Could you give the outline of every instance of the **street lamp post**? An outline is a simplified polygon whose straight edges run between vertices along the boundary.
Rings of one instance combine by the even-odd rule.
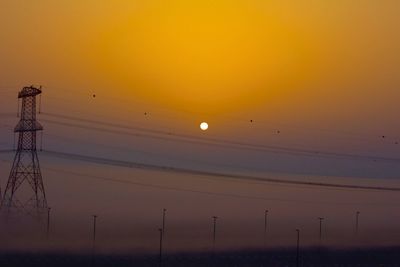
[[[268,214],[269,210],[265,210],[264,219],[264,246],[266,246],[267,233],[268,219]]]
[[[300,230],[298,229],[296,229],[297,235],[297,239],[296,254],[296,267],[299,267],[299,258],[300,254],[299,256],[300,250],[299,252],[300,248]]]
[[[325,219],[321,217],[318,218],[319,222],[319,241],[321,245],[322,239],[322,221]]]
[[[52,208],[48,207],[47,212],[47,230],[46,235],[47,239],[49,239],[50,229],[50,213],[51,209]]]
[[[97,215],[93,215],[93,241],[92,239],[93,243],[92,246],[93,252],[95,251],[96,241],[96,231],[97,217],[98,217]]]
[[[360,213],[358,210],[356,213],[355,231],[355,235],[358,236],[359,226],[359,217]]]
[[[167,209],[164,208],[163,210],[163,214],[162,227],[162,233],[164,236],[165,232],[165,228],[166,216]]]
[[[95,252],[96,246],[96,229],[97,217],[99,216],[95,215],[91,215],[93,216],[93,236],[92,243],[93,241],[92,246],[92,264],[90,265],[95,266],[96,264],[95,260],[95,256],[96,250]]]
[[[159,250],[159,267],[162,267],[162,258],[163,242],[163,230],[161,227],[159,230],[160,235]]]
[[[216,216],[211,217],[213,218],[213,250],[215,250],[216,238],[216,225],[218,217]]]

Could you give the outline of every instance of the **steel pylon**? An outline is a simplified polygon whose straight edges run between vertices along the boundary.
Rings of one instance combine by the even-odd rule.
[[[37,132],[44,129],[36,119],[36,96],[42,93],[42,89],[31,86],[25,87],[19,92],[18,97],[22,102],[20,116],[20,120],[14,130],[15,133],[18,133],[18,145],[9,177],[3,196],[1,203],[1,210],[8,213],[12,212],[28,214],[35,216],[39,216],[47,210],[47,204],[45,191],[42,178],[36,146],[37,141],[36,136]]]

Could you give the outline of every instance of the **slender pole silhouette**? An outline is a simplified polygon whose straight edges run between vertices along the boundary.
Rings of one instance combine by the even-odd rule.
[[[268,221],[267,220],[268,218],[268,214],[269,210],[265,210],[264,223],[264,246],[266,246],[267,232],[267,225]]]
[[[318,218],[319,222],[319,241],[321,245],[322,237],[322,221],[325,219],[321,217]]]
[[[215,250],[216,238],[216,225],[218,217],[216,216],[211,217],[213,218],[213,251]]]
[[[97,217],[98,217],[97,215],[93,215],[93,241],[92,248],[94,253],[96,246],[96,231]]]
[[[359,217],[360,213],[358,210],[356,213],[355,231],[355,235],[358,236],[359,226]]]
[[[97,215],[92,215],[93,217],[93,231],[92,250],[91,265],[94,266],[96,265],[95,259],[96,249],[96,231]]]
[[[162,233],[164,236],[165,232],[165,227],[166,217],[166,213],[167,209],[164,208],[163,210],[163,214],[162,227]]]
[[[300,254],[299,256],[300,250],[299,252],[300,248],[300,230],[298,229],[296,229],[297,235],[297,239],[296,254],[296,267],[297,267],[301,266],[298,264],[300,263],[299,258]]]
[[[50,213],[51,209],[52,208],[48,207],[47,212],[47,227],[46,238],[49,239],[50,229]]]
[[[161,228],[159,228],[160,237],[159,248],[159,267],[162,267],[162,258],[163,242],[163,229]]]

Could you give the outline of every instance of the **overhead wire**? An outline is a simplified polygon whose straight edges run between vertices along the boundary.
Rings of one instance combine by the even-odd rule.
[[[289,131],[284,130],[284,132],[291,132],[299,130],[300,131],[311,133],[319,132],[319,134],[325,134],[345,137],[346,138],[352,138],[359,141],[377,141],[381,139],[397,144],[400,144],[400,137],[392,136],[389,134],[375,135],[375,136],[358,132],[333,129],[324,129],[316,127],[309,127],[294,125],[289,123],[260,120],[255,121],[251,119],[225,114],[210,114],[206,112],[191,112],[190,110],[182,109],[173,110],[170,108],[159,106],[152,106],[151,109],[159,109],[160,111],[156,116],[166,116],[166,111],[182,114],[188,114],[192,117],[201,115],[210,116],[221,116],[228,120],[236,123],[239,122],[244,122],[248,123],[252,121],[251,125],[259,125],[268,126],[272,129],[278,130],[286,127],[290,129]],[[124,108],[128,108],[135,112],[140,112],[136,109],[132,109],[131,106],[132,101],[145,106],[150,104],[148,102],[135,98],[129,99],[129,100],[117,97],[113,94],[105,93],[103,96],[102,101],[108,101],[112,103],[128,103],[131,105],[123,105]],[[65,91],[67,89],[57,86],[47,85],[46,88],[53,88],[46,93],[46,98],[50,98],[57,99],[61,101],[68,101],[73,102],[73,99],[68,99],[64,96],[58,96],[50,95],[48,94],[57,89]],[[72,87],[68,87],[68,91],[74,90],[74,95],[85,95],[90,96],[97,91],[96,89]],[[121,105],[114,105],[114,109],[121,108]],[[18,89],[9,89],[14,91]]]
[[[211,114],[204,111],[198,112],[192,112],[188,110],[178,108],[177,111],[180,114],[188,114],[193,117],[193,115],[200,116],[198,115],[211,116],[221,116],[228,120],[235,122],[244,122],[249,123],[250,121],[255,122],[251,125],[261,125],[265,126],[267,125],[277,130],[287,127],[292,131],[294,130],[298,130],[311,133],[319,132],[319,134],[327,134],[346,137],[347,138],[353,138],[357,140],[372,141],[381,139],[382,135],[367,135],[363,133],[358,132],[341,130],[335,129],[324,129],[316,127],[308,127],[290,124],[291,123],[276,122],[261,120],[257,120],[255,121],[248,118],[244,118],[225,114]],[[148,102],[137,100],[139,99],[129,99],[129,100],[117,97],[113,94],[106,93],[102,99],[104,101],[108,101],[112,103],[127,103],[131,104],[122,107],[127,108],[133,111],[137,111],[137,109],[132,109],[131,106],[132,101],[138,103],[142,105],[148,105]],[[165,107],[157,106],[159,107],[152,107],[152,108],[161,110],[158,116],[165,116],[165,111],[172,111],[172,109]],[[82,94],[82,92],[93,92],[93,89],[81,88],[79,89],[75,88],[71,88],[76,91],[76,94]],[[385,139],[389,139],[393,141],[399,141],[400,137],[391,136],[384,133]],[[114,108],[121,108],[121,105],[114,105]],[[57,97],[60,99],[67,99],[64,97]],[[85,94],[89,95],[88,93]]]
[[[45,112],[44,115],[66,119],[72,121],[78,121],[81,123],[86,123],[105,126],[105,127],[118,128],[135,132],[126,132],[118,130],[102,128],[97,126],[84,125],[68,122],[57,121],[46,119],[42,119],[42,121],[53,124],[63,125],[64,126],[92,130],[117,134],[130,135],[138,137],[175,141],[179,141],[188,143],[226,147],[256,151],[262,152],[279,153],[294,155],[300,155],[316,157],[348,158],[355,160],[381,161],[398,163],[400,162],[400,158],[385,157],[356,154],[334,152],[321,150],[316,150],[270,145],[250,143],[209,137],[200,137],[192,135],[169,132],[160,130],[156,130],[148,128],[131,126],[94,120],[56,114]]]
[[[198,194],[211,196],[218,197],[222,197],[253,200],[262,201],[275,202],[304,203],[314,205],[324,204],[335,205],[341,205],[372,206],[398,206],[398,204],[378,202],[355,202],[323,201],[318,201],[318,203],[312,200],[296,199],[283,198],[269,197],[264,197],[251,195],[247,195],[231,193],[227,193],[194,189],[177,187],[146,183],[123,179],[117,178],[113,178],[106,176],[102,176],[91,174],[84,173],[73,171],[69,171],[58,168],[43,167],[44,170],[47,170],[58,174],[62,174],[75,176],[82,177],[109,182],[142,187],[155,189],[159,190],[181,192]],[[11,162],[6,160],[0,160],[0,161],[5,162]],[[61,176],[57,176],[58,179]]]
[[[190,142],[190,143],[234,148],[239,149],[245,149],[264,152],[277,153],[283,153],[293,155],[303,155],[317,157],[349,158],[354,159],[391,162],[399,163],[400,159],[396,158],[382,157],[342,153],[294,148],[278,146],[267,146],[262,144],[258,144],[234,141],[235,140],[226,140],[215,138],[207,138],[184,134],[175,133],[148,128],[127,126],[127,125],[112,123],[67,116],[61,114],[43,113],[46,115],[62,118],[67,120],[78,121],[81,123],[90,124],[102,125],[106,127],[117,128],[132,131],[137,131],[134,133],[126,132],[85,125],[80,125],[67,122],[59,122],[47,120],[47,122],[53,123],[70,127],[76,127],[84,129],[100,131],[117,134],[123,134],[134,135],[139,137],[154,138],[166,140]],[[185,172],[193,170],[175,168],[175,171],[179,172],[183,170]],[[364,189],[382,190],[381,186],[373,188],[369,187]],[[210,175],[211,173],[200,171],[201,172],[196,174],[205,174]],[[152,166],[158,168],[165,169],[165,166]],[[353,187],[351,188],[363,189],[359,187]],[[393,188],[393,191],[397,191],[397,188]],[[389,188],[383,188],[383,190],[387,190]],[[95,161],[100,159],[98,157]]]
[[[200,190],[184,188],[151,184],[138,182],[127,180],[108,177],[95,175],[91,174],[84,174],[75,172],[67,171],[56,168],[44,168],[50,170],[57,173],[61,173],[83,177],[86,177],[105,181],[131,185],[151,188],[163,190],[183,192],[191,193],[202,194],[220,197],[225,197],[243,199],[247,199],[267,201],[278,202],[292,202],[301,203],[316,204],[316,201],[309,201],[305,200],[281,198],[265,197],[246,195],[227,193],[215,192]],[[358,205],[356,206],[366,205],[377,206],[375,205],[394,206],[398,206],[398,204],[388,203],[365,202],[361,203],[340,202],[320,201],[319,203],[325,204],[344,205]]]
[[[77,154],[59,151],[47,150],[43,150],[44,155],[49,155],[53,157],[68,159],[78,161],[88,162],[103,165],[149,170],[174,173],[215,177],[236,179],[241,180],[253,181],[270,183],[274,183],[320,187],[340,188],[351,189],[386,191],[400,192],[400,187],[365,186],[364,185],[346,184],[332,183],[309,181],[282,179],[267,177],[261,177],[241,174],[237,174],[220,172],[201,170],[186,168],[161,165],[145,163],[133,161],[125,161],[121,160],[97,157],[80,154]]]

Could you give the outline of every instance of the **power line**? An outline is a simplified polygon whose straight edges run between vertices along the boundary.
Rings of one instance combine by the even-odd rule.
[[[140,132],[130,132],[103,128],[96,126],[83,125],[69,122],[64,122],[42,119],[45,122],[64,126],[84,129],[123,135],[129,135],[137,137],[156,139],[181,142],[204,145],[215,146],[264,152],[286,154],[290,155],[314,157],[323,157],[341,159],[346,158],[354,160],[362,160],[400,163],[400,158],[385,157],[343,153],[318,150],[314,150],[299,148],[295,148],[249,143],[230,140],[226,140],[215,138],[200,137],[184,134],[180,134],[145,128],[122,125],[92,120],[82,119],[68,116],[60,115],[60,118],[64,118],[70,120],[80,121],[86,123],[97,124],[115,128],[120,128],[128,130],[138,131]]]
[[[400,192],[400,187],[394,187],[366,186],[358,185],[351,185],[332,183],[301,181],[283,179],[279,179],[268,177],[260,177],[245,175],[233,174],[218,172],[207,171],[167,166],[129,161],[125,161],[105,158],[96,157],[79,154],[75,154],[57,151],[44,150],[44,155],[48,155],[54,157],[81,161],[94,163],[102,165],[109,165],[114,166],[156,171],[186,174],[217,177],[263,182],[309,186],[324,187],[337,188],[366,190],[389,191]]]
[[[357,154],[345,153],[299,148],[280,146],[276,146],[260,144],[242,142],[231,140],[227,140],[216,138],[208,138],[159,130],[157,130],[141,127],[134,127],[121,124],[111,123],[100,121],[80,118],[51,113],[44,113],[44,115],[70,120],[99,125],[115,128],[119,128],[127,130],[139,131],[141,133],[130,133],[107,129],[96,127],[49,120],[42,120],[49,123],[78,128],[107,132],[115,134],[133,135],[137,137],[168,140],[179,141],[189,143],[215,146],[251,150],[260,152],[264,152],[284,154],[299,156],[336,158],[337,159],[349,158],[355,160],[381,161],[388,162],[400,162],[399,158],[372,156]],[[156,136],[147,134],[146,136],[144,133],[148,133],[155,134]]]
[[[189,189],[167,186],[152,184],[138,182],[121,179],[102,176],[90,174],[86,174],[70,171],[63,170],[58,168],[50,168],[46,167],[45,169],[57,173],[61,173],[76,176],[83,177],[110,182],[137,186],[151,188],[161,190],[183,192],[200,194],[221,197],[244,199],[261,200],[265,201],[286,202],[295,202],[311,204],[316,204],[316,201],[310,201],[295,199],[276,198],[266,197],[261,197],[246,195],[242,195],[230,193],[226,193],[206,191],[201,190]],[[386,206],[389,205],[393,205],[393,203],[359,203],[339,202],[319,201],[318,203],[338,205],[382,205]]]
[[[256,124],[252,119],[229,116],[218,114],[209,114],[202,112],[201,114],[205,116],[220,116],[227,117],[224,119],[236,122],[245,122],[249,123],[251,120],[251,125],[268,125],[273,131],[291,133],[295,131],[307,132],[315,134],[317,131],[319,136],[322,134],[329,134],[335,136],[341,135],[347,139],[351,139],[359,141],[363,141],[371,143],[371,141],[385,141],[385,144],[400,144],[399,138],[385,134],[367,135],[363,133],[334,129],[322,129],[314,127],[306,127],[298,125],[292,125],[287,123],[266,121],[258,120]],[[105,94],[102,99],[106,101],[113,101],[113,103],[131,103],[132,101],[140,103],[146,106],[150,103],[147,102],[140,101],[137,99],[129,99],[129,101],[125,99],[115,97],[114,95]],[[82,88],[76,91],[82,95],[92,95],[93,91],[94,90]],[[163,113],[158,113],[157,117],[166,115],[165,111],[178,112],[165,107],[153,107],[151,108],[161,109]],[[179,114],[186,113],[190,113],[191,117],[194,115],[198,116],[200,112],[193,112],[186,110],[179,110]],[[59,96],[55,97],[47,94],[46,98],[56,98],[64,101],[65,102],[67,98]],[[129,109],[131,110],[139,112],[135,109]],[[114,107],[117,108],[122,105],[116,106]],[[80,109],[80,113],[82,113],[82,109]],[[89,110],[85,110],[86,114]],[[285,128],[289,128],[288,130],[284,130]],[[149,113],[154,114],[154,111]],[[99,114],[95,115],[99,117]]]
[[[224,182],[235,183],[251,185],[265,185],[265,181],[242,180],[238,179],[236,180],[232,179],[229,177],[215,177],[201,176],[196,177],[199,179],[215,181]],[[293,188],[302,189],[309,189],[310,187],[306,185],[298,185],[286,184],[274,183],[270,186],[277,187]],[[363,189],[340,188],[337,188],[325,187],[324,190],[337,191],[358,192],[362,191]],[[0,150],[0,154],[12,153],[15,151],[13,150]],[[224,166],[226,165],[212,164],[212,166]],[[5,162],[9,162],[10,161],[4,160],[0,160],[1,161]],[[253,170],[250,168],[245,168],[248,170]]]
[[[219,163],[204,161],[200,160],[190,159],[186,157],[182,158],[174,157],[172,155],[168,155],[167,159],[176,163],[180,163],[185,162],[192,163],[214,168],[215,167],[226,170],[226,168],[230,168],[230,170],[251,172],[257,170],[257,169],[253,167],[245,166],[235,163],[233,164]],[[142,150],[132,149],[126,146],[124,147],[107,145],[103,143],[93,142],[89,141],[85,141],[85,144],[92,144],[98,147],[102,147],[109,148],[121,151],[125,151],[131,154],[134,153],[147,156],[151,156],[152,160],[154,157],[166,160],[166,156],[158,153],[155,153]],[[233,180],[229,179],[229,183],[253,184],[263,184],[263,182]],[[273,186],[277,187],[294,188],[307,188],[307,186],[274,184]],[[53,137],[57,138],[64,139],[69,142],[73,142],[77,140],[70,138],[52,134],[45,134],[45,136]],[[345,189],[329,188],[325,188],[325,190],[342,191],[359,191],[359,189]],[[215,180],[216,178],[201,177],[202,179],[209,180]],[[218,181],[223,181],[227,178],[222,178]]]
[[[296,125],[292,125],[287,123],[266,121],[262,120],[257,120],[257,124],[268,125],[273,129],[281,129],[286,127],[292,129],[289,131],[298,130],[305,132],[318,132],[324,134],[330,134],[349,138],[350,137],[354,139],[368,141],[376,140],[380,135],[373,136],[364,134],[359,132],[347,131],[341,131],[337,129],[325,129],[314,127],[307,127]],[[110,101],[113,103],[122,103],[131,104],[133,100],[133,102],[144,105],[148,105],[148,102],[142,101],[137,100],[139,99],[128,99],[130,100],[119,98],[114,95],[105,94],[103,99],[106,101]],[[165,111],[176,112],[198,116],[199,112],[193,112],[188,110],[182,109],[175,111],[169,108],[163,107],[153,107],[153,108],[161,110],[162,113],[157,113],[165,116]],[[246,118],[234,116],[228,116],[224,114],[223,117],[228,120],[235,122],[254,122],[253,120]],[[214,117],[217,116],[221,116],[221,114],[208,113],[203,111],[199,115],[206,116],[210,116]],[[79,89],[73,89],[78,93],[87,92],[92,90],[83,88]],[[391,137],[386,135],[384,139],[389,139],[393,141],[399,140],[399,138]],[[65,101],[66,97],[56,97],[64,101]],[[115,107],[119,107],[122,105],[118,105]],[[58,88],[61,90],[66,90],[64,89]],[[72,90],[69,87],[68,90]],[[91,93],[85,93],[88,95]],[[128,110],[134,110],[133,108]]]
[[[90,174],[86,174],[78,172],[64,170],[59,168],[42,167],[42,169],[50,171],[57,173],[63,173],[63,174],[76,176],[117,183],[136,186],[151,188],[159,190],[173,191],[180,192],[193,193],[213,196],[243,199],[257,200],[279,202],[290,202],[312,204],[318,204],[314,201],[311,201],[295,199],[263,197],[236,194],[230,193],[226,193],[206,191],[193,189],[189,189],[153,184],[144,183],[121,179],[102,176]],[[320,203],[334,205],[352,205],[359,206],[363,205],[374,206],[397,206],[397,204],[390,203],[368,202],[353,202],[355,203],[347,202],[336,202],[324,201],[322,200],[317,202]],[[11,161],[5,160],[0,160],[0,161],[9,163]],[[310,189],[312,187],[307,187]]]
[[[170,162],[170,160],[182,162],[187,162],[205,165],[216,167],[233,168],[248,171],[253,171],[256,169],[250,167],[237,164],[218,163],[199,160],[192,159],[186,158],[188,157],[180,158],[176,157],[172,155],[168,155],[167,158]],[[146,156],[150,156],[153,158],[166,159],[166,156],[161,154],[147,151],[143,150],[133,149],[125,145],[124,147],[120,146],[116,146],[102,143],[89,141],[85,140],[84,142],[87,146],[87,144],[94,145],[97,147],[102,147],[115,150],[128,152],[131,153],[135,153],[139,154]],[[44,136],[52,138],[61,139],[65,141],[72,142],[80,142],[75,139],[68,137],[52,134],[45,133]]]

